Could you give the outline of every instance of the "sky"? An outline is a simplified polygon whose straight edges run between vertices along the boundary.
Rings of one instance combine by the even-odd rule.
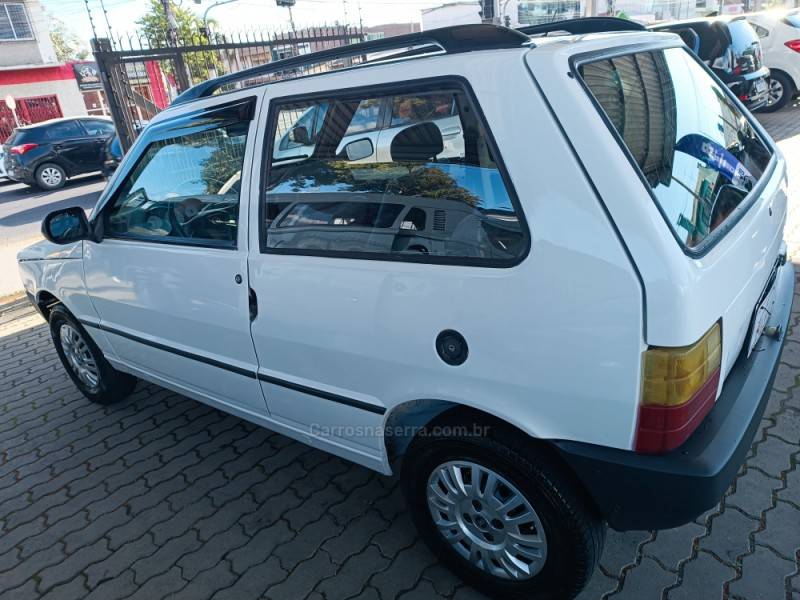
[[[359,11],[365,26],[391,22],[419,22],[421,9],[444,4],[447,0],[298,0],[293,10],[294,20],[297,27],[345,21],[345,13],[349,22],[355,24],[359,22]],[[235,0],[229,4],[213,7],[207,15],[216,21],[220,30],[225,31],[243,30],[257,26],[267,30],[289,29],[289,14],[286,8],[277,7],[275,0]],[[88,46],[88,41],[92,36],[85,0],[40,0],[43,7],[51,15],[63,21]],[[103,0],[111,29],[116,33],[135,31],[135,21],[144,14],[149,6],[148,0]],[[87,0],[98,36],[103,37],[108,30],[100,0]],[[174,4],[190,9],[201,16],[216,0],[203,0],[199,5],[192,0],[173,0]]]

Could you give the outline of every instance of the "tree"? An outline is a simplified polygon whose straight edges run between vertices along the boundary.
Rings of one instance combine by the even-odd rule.
[[[170,47],[168,36],[168,22],[161,0],[150,0],[150,8],[147,14],[136,21],[141,30],[151,47]],[[190,10],[173,4],[172,9],[176,22],[177,46],[208,44],[208,37],[201,19]],[[196,81],[203,81],[212,76],[210,69],[220,70],[221,62],[214,51],[187,53],[184,58],[192,79]],[[168,63],[162,67],[166,72],[174,74],[173,64]]]
[[[57,18],[51,17],[50,29],[49,33],[52,44],[59,62],[64,62],[72,60],[80,60],[85,59],[88,55],[88,51],[77,36],[69,30],[63,22]]]

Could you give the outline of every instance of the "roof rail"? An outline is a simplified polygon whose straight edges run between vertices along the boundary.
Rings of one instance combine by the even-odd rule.
[[[584,17],[521,27],[516,30],[528,35],[537,35],[560,31],[565,31],[572,34],[584,34],[617,31],[643,31],[647,29],[642,25],[633,21],[616,17]]]
[[[468,24],[434,29],[426,31],[389,37],[332,48],[275,61],[233,73],[227,74],[195,85],[176,97],[172,102],[173,106],[211,95],[222,87],[249,79],[321,62],[393,50],[404,50],[412,47],[431,46],[433,51],[439,50],[451,54],[483,50],[517,48],[530,43],[530,38],[520,31],[491,24]],[[407,57],[414,53],[405,53]]]

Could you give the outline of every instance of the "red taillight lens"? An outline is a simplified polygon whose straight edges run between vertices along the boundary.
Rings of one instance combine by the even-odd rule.
[[[644,352],[642,396],[639,410],[635,446],[635,451],[643,453],[657,453],[670,451],[681,445],[692,433],[714,405],[720,378],[721,352],[721,337],[720,326],[717,322],[698,342],[690,346],[675,348],[653,347]]]
[[[800,39],[796,39],[798,40],[792,40],[785,42],[785,45],[792,50],[800,53]]]
[[[23,155],[34,148],[38,147],[38,144],[32,143],[25,143],[25,144],[14,146],[10,148],[10,154]]]

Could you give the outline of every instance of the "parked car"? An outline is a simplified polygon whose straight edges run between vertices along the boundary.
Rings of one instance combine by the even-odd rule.
[[[107,139],[103,147],[102,162],[102,174],[108,178],[115,172],[124,155],[119,137],[116,133],[113,136]]]
[[[131,147],[89,218],[79,207],[56,210],[44,219],[45,240],[19,252],[20,274],[30,300],[47,320],[57,353],[72,381],[89,400],[103,404],[119,401],[143,378],[387,475],[398,473],[412,517],[423,538],[446,565],[483,592],[498,598],[573,598],[589,580],[601,554],[606,530],[665,529],[687,523],[716,504],[735,477],[757,431],[778,364],[794,292],[794,273],[782,237],[788,205],[785,160],[765,131],[676,35],[642,32],[537,39],[494,25],[465,25],[376,40],[264,65],[196,85],[154,118]],[[452,98],[459,155],[449,155],[437,115],[403,128],[387,145],[366,130],[341,146],[365,101],[383,106],[428,95]],[[236,84],[312,61],[322,63],[395,49],[397,59],[239,89]],[[277,142],[302,115],[322,115],[291,155]]]
[[[778,110],[790,102],[800,89],[800,10],[783,11],[771,10],[747,15],[747,19],[758,35],[763,49],[764,63],[770,70],[770,88],[768,105],[762,108],[762,112],[772,112]]]
[[[756,111],[767,105],[769,98],[769,70],[763,63],[762,48],[756,33],[744,17],[739,16],[734,18],[718,17],[680,21],[652,26],[652,31],[671,31],[681,36],[687,46],[693,50],[738,97],[751,111]]]
[[[444,153],[439,158],[448,158],[463,155],[463,146],[458,112],[453,94],[424,93],[413,97],[405,96],[362,99],[336,151],[340,154],[346,145],[353,140],[367,138],[376,150],[360,162],[385,162],[390,159],[389,149],[395,136],[414,124],[431,121],[440,129],[445,147]],[[279,130],[284,130],[283,134],[276,138],[276,158],[291,160],[299,154],[311,155],[328,107],[322,103],[307,109],[296,121],[292,121],[293,114],[287,115],[288,124],[278,124]]]
[[[102,153],[106,140],[115,133],[113,123],[108,119],[97,117],[80,117],[55,119],[15,129],[3,146],[5,157],[5,168],[10,179],[49,190],[61,188],[68,178],[81,174],[100,171],[102,167]]]

